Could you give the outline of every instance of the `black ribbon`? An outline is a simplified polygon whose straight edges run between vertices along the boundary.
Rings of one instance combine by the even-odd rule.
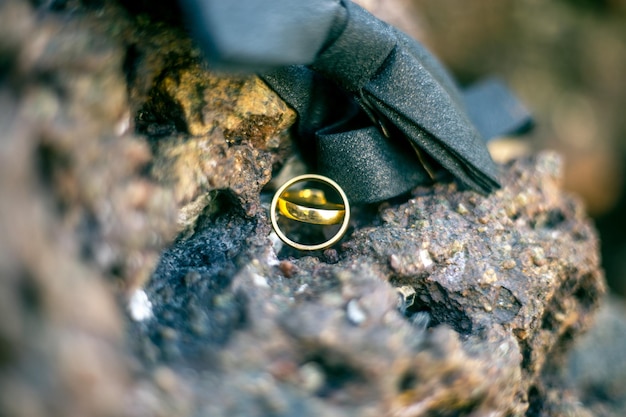
[[[282,37],[270,36],[264,38],[261,30],[253,44],[234,46],[237,36],[232,30],[213,28],[216,33],[199,32],[209,52],[219,48],[219,42],[223,42],[220,54],[212,54],[222,62],[243,62],[261,68],[284,62],[271,55],[264,63],[261,51],[269,49],[283,52],[291,62],[309,65],[282,67],[260,75],[299,115],[297,130],[302,153],[316,171],[337,181],[353,203],[370,203],[384,200],[406,192],[418,185],[429,183],[443,175],[450,175],[463,185],[482,193],[488,193],[499,187],[498,168],[489,155],[485,142],[488,138],[522,130],[530,124],[530,114],[501,83],[490,81],[462,93],[445,69],[422,45],[349,1],[323,0],[264,0],[264,13],[272,12],[277,24],[284,23]],[[225,4],[220,0],[185,0],[208,12],[226,28],[230,19],[246,19],[244,14],[234,15],[242,8],[208,5]],[[319,28],[309,31],[310,44],[297,37],[296,43],[289,37],[296,32],[301,2],[317,12],[310,12],[305,28]],[[318,52],[313,55],[306,45],[314,45]],[[247,22],[238,22],[240,32]],[[243,3],[260,3],[254,0],[244,0]],[[255,25],[248,17],[247,24]],[[226,53],[231,59],[223,60]]]

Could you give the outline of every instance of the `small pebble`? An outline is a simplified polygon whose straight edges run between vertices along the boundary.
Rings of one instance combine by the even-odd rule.
[[[518,210],[517,206],[511,203],[510,203],[505,206],[505,210],[506,214],[509,218],[515,218],[518,214]]]
[[[515,260],[511,259],[508,259],[503,262],[501,266],[502,266],[503,269],[508,270],[512,269],[516,267],[516,263]]]
[[[337,250],[332,248],[330,249],[326,249],[323,253],[325,259],[327,263],[333,264],[338,262],[339,258]]]
[[[494,269],[490,268],[484,272],[484,273],[482,278],[485,283],[489,284],[493,283],[497,281],[497,275]]]
[[[361,307],[356,299],[353,299],[348,302],[346,309],[347,316],[350,322],[358,326],[364,322],[367,318],[367,316]]]
[[[537,247],[532,249],[532,251],[531,255],[533,263],[537,266],[543,266],[547,264],[547,258],[546,260],[545,254],[542,248]]]
[[[320,390],[324,386],[325,382],[325,375],[323,369],[317,363],[313,362],[307,362],[300,367],[300,376],[302,383],[302,388],[309,392],[315,392]]]
[[[264,276],[254,273],[253,272],[252,277],[253,283],[258,287],[265,288],[269,288],[269,285],[267,280]]]
[[[426,269],[430,268],[434,263],[428,251],[423,249],[419,251],[419,258],[421,262],[423,267]]]
[[[452,254],[457,253],[463,251],[465,246],[462,242],[458,240],[454,240],[451,245],[450,248],[450,253]]]
[[[527,205],[528,203],[528,196],[525,194],[521,193],[517,195],[514,200],[517,205],[523,207]]]
[[[287,260],[282,260],[279,265],[279,269],[283,275],[287,278],[292,278],[297,272],[297,267],[291,262]]]
[[[401,261],[399,257],[397,255],[393,254],[391,254],[389,259],[390,265],[393,270],[398,271],[401,269]]]
[[[308,283],[303,283],[295,292],[295,294],[301,294],[305,293],[305,292],[309,287]]]
[[[133,320],[138,321],[143,321],[152,317],[152,304],[144,290],[138,289],[132,295],[128,305],[129,312]]]

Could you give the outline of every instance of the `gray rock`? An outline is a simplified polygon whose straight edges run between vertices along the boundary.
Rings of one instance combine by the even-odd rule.
[[[199,408],[209,407],[214,415],[265,415],[270,412],[261,407],[253,413],[251,404],[280,404],[277,415],[371,415],[541,415],[555,386],[551,377],[561,368],[571,341],[589,326],[605,288],[599,265],[596,235],[578,202],[559,190],[560,160],[555,154],[546,153],[510,164],[503,169],[504,188],[488,197],[458,190],[452,183],[417,189],[407,202],[383,206],[377,215],[355,216],[355,228],[337,249],[337,258],[328,263],[323,254],[302,256],[285,248],[277,255],[292,266],[280,268],[269,244],[267,218],[246,220],[236,214],[214,217],[194,236],[175,245],[165,256],[147,288],[157,314],[153,321],[144,324],[135,337],[147,339],[160,355],[150,357],[155,363],[170,362],[183,369],[201,367],[216,380],[205,389]],[[188,288],[180,284],[188,264],[199,261],[194,267],[203,272],[200,286]],[[197,309],[207,317],[203,337],[191,337],[190,327]],[[162,326],[180,329],[184,334],[164,342],[159,333]],[[262,374],[264,389],[256,387]],[[229,392],[237,384],[247,388]]]

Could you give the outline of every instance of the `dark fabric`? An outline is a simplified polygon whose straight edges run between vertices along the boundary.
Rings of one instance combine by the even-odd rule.
[[[369,50],[360,49],[361,43],[350,46],[348,41],[343,40],[344,33],[352,40],[352,34],[345,32],[325,51],[323,55],[342,56],[351,63],[344,62],[340,65],[330,65],[324,60],[314,61],[313,68],[327,75],[355,94],[363,105],[369,107],[371,112],[384,124],[396,126],[400,132],[452,174],[457,180],[475,190],[486,193],[498,188],[498,169],[491,159],[482,137],[471,123],[460,99],[459,93],[443,69],[421,45],[400,32],[384,24],[370,24],[375,18],[363,9],[350,2],[346,2],[349,23],[347,27],[355,26],[368,27],[370,31]],[[353,71],[340,71],[345,67],[361,67],[370,68],[373,61],[379,62],[380,56],[388,53],[390,38],[395,42],[395,46],[381,65],[367,81],[360,77],[355,80]],[[371,40],[378,40],[379,48]],[[361,53],[353,53],[356,49]]]
[[[335,180],[344,190],[350,201],[354,204],[372,203],[398,196],[411,190],[418,184],[424,184],[433,182],[408,142],[394,140],[384,136],[374,125],[336,133],[322,131],[318,134],[317,139],[318,172]]]
[[[359,90],[374,77],[396,45],[396,41],[392,28],[349,1],[347,5],[348,16],[344,29],[334,41],[325,50],[320,53],[312,64],[312,68],[329,78],[337,82],[349,91],[355,92]]]
[[[203,49],[212,67],[219,70],[251,73],[293,64],[310,64],[328,41],[334,38],[334,31],[341,31],[345,25],[346,11],[341,5],[339,0],[180,0],[183,11],[194,35]]]
[[[371,120],[354,99],[340,87],[304,66],[290,66],[261,76],[276,92],[296,110],[299,116],[296,133],[303,157],[312,169],[316,172],[334,179],[343,188],[351,202],[355,204],[372,203],[388,199],[409,191],[418,184],[425,184],[432,181],[409,142],[403,139],[385,137],[379,128],[373,125]]]
[[[502,81],[496,78],[490,78],[481,81],[464,90],[464,102],[470,118],[482,136],[489,139],[506,135],[515,135],[527,132],[533,125],[532,116],[529,111],[511,92]]]
[[[205,49],[225,67],[256,69],[262,77],[298,113],[297,134],[302,153],[312,169],[337,181],[355,204],[381,201],[405,192],[418,185],[431,182],[434,177],[450,174],[462,184],[478,192],[489,193],[498,187],[498,169],[491,159],[485,144],[486,136],[508,134],[528,124],[530,115],[506,89],[491,85],[471,90],[464,96],[443,66],[420,44],[349,1],[325,0],[243,0],[228,2],[221,0],[183,0],[188,12],[200,11],[192,18],[196,26],[207,26],[195,31]],[[288,63],[309,65],[282,66]]]

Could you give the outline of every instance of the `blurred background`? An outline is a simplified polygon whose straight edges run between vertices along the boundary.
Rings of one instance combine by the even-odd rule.
[[[452,71],[462,84],[467,85],[491,74],[503,78],[535,115],[536,126],[532,133],[522,138],[523,142],[510,142],[497,148],[504,151],[533,151],[553,148],[563,155],[565,162],[565,187],[583,199],[601,234],[603,262],[609,284],[616,293],[626,297],[626,185],[624,178],[626,158],[626,0],[484,0],[472,2],[460,0],[358,0],[361,5],[425,43]]]

